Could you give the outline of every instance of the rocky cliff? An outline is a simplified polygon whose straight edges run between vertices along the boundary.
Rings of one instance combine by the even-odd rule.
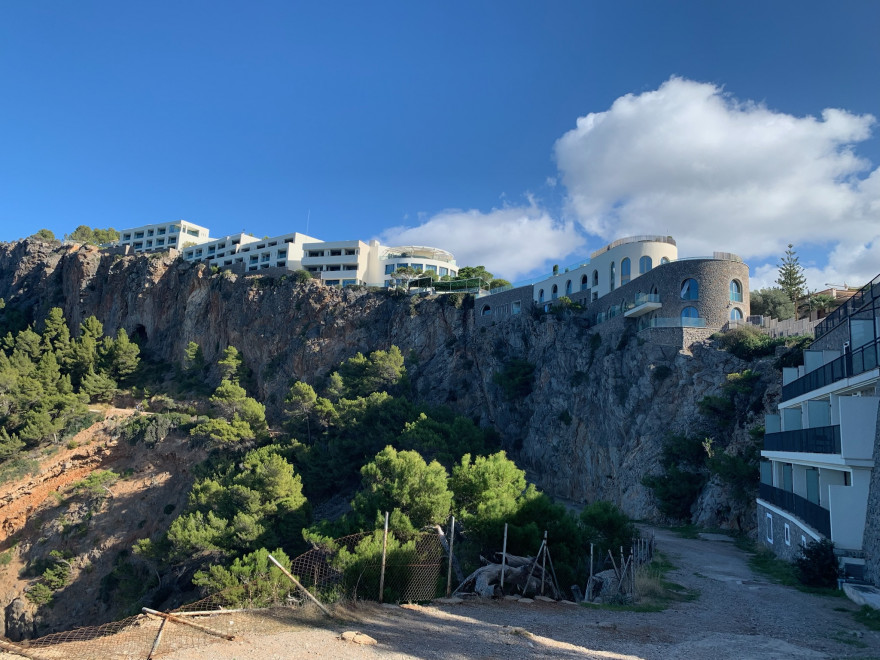
[[[351,354],[398,345],[405,354],[415,396],[428,402],[445,404],[500,432],[504,445],[547,493],[578,502],[608,498],[636,518],[655,519],[659,516],[650,492],[640,483],[645,475],[656,472],[664,438],[669,434],[715,433],[717,446],[735,453],[750,442],[747,430],[762,422],[761,411],[773,400],[777,378],[770,361],[749,365],[704,341],[682,349],[643,342],[636,333],[592,328],[577,314],[523,314],[492,327],[474,327],[472,301],[446,297],[409,297],[378,291],[328,289],[316,283],[298,284],[286,277],[239,276],[184,262],[167,254],[124,256],[86,247],[64,247],[33,241],[0,245],[0,296],[7,302],[6,314],[20,315],[21,321],[38,323],[51,307],[60,306],[73,326],[94,313],[110,333],[122,326],[141,343],[145,356],[172,365],[180,362],[187,342],[198,341],[210,362],[229,344],[237,346],[254,373],[255,394],[276,412],[292,380],[302,379],[315,384]],[[701,413],[697,403],[705,396],[718,394],[728,375],[749,367],[761,374],[758,405],[737,412],[733,424],[721,426]],[[704,524],[752,527],[747,505],[735,504],[720,481],[712,480],[694,508],[694,520]],[[533,379],[522,395],[511,398],[493,378],[516,359],[535,366]]]

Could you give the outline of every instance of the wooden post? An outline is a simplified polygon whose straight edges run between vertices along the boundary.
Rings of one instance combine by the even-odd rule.
[[[501,590],[503,595],[505,575],[506,555],[506,550],[508,531],[508,525],[506,522],[504,528],[504,533],[502,555],[501,575],[500,582]]]
[[[269,553],[268,557],[279,570],[290,580],[313,602],[328,616],[332,618],[332,615],[320,601],[313,595],[288,571]]]
[[[523,594],[525,597],[534,569],[537,564],[537,559],[540,555],[543,550],[544,546],[544,542],[543,540],[539,549],[538,553],[533,561],[532,561],[530,570],[525,584],[523,588]]]
[[[152,646],[149,654],[146,660],[153,660],[158,649],[167,619],[163,618],[161,621],[159,629],[156,637]]]
[[[546,569],[547,542],[547,530],[545,530],[543,544],[544,553],[542,557],[542,567],[541,590],[541,595],[544,596],[544,589]]]
[[[235,639],[235,636],[227,634],[177,616],[161,612],[144,607],[142,611],[146,614],[157,617],[194,628],[213,636],[219,637],[231,641]]]
[[[447,579],[446,597],[450,597],[451,593],[452,566],[453,558],[453,548],[455,528],[455,519],[452,515],[451,522],[449,540],[449,557]]]
[[[585,600],[590,601],[590,590],[592,582],[594,566],[594,545],[591,541],[590,546],[590,557],[589,578],[584,593]]]
[[[379,603],[381,604],[383,600],[384,585],[386,561],[389,514],[386,510],[384,524],[383,543],[380,574],[379,595]]]
[[[553,578],[554,584],[556,591],[557,597],[561,596],[561,591],[559,587],[558,580],[556,575],[552,557],[549,552],[549,547],[545,545],[545,555],[548,560],[550,564],[551,574]]]

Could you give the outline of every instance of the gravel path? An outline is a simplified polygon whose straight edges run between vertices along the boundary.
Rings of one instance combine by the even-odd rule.
[[[775,660],[785,658],[880,658],[880,633],[869,631],[854,621],[850,613],[858,608],[847,599],[818,596],[769,583],[752,573],[747,564],[747,556],[725,537],[710,534],[701,539],[683,539],[669,532],[657,532],[658,548],[678,567],[669,578],[701,594],[696,600],[679,603],[660,613],[616,612],[582,606],[537,602],[526,604],[511,601],[467,602],[458,605],[385,607],[369,603],[347,610],[348,622],[316,620],[316,625],[303,630],[235,640],[161,656],[170,660],[258,660],[306,658],[405,658],[446,659],[546,657],[661,660],[694,658]],[[344,630],[355,630],[375,638],[377,646],[364,646],[338,639]]]

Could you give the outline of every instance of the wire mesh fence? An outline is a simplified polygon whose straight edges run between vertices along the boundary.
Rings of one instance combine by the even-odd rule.
[[[0,640],[0,657],[24,657],[36,660],[145,660],[176,650],[205,645],[222,639],[303,629],[314,625],[324,616],[297,587],[277,569],[271,568],[267,574],[250,579],[168,612],[144,609],[142,614],[106,624],[54,633],[18,644]],[[449,560],[440,537],[435,531],[413,534],[398,534],[380,530],[343,537],[320,545],[290,560],[289,572],[319,601],[332,602],[344,599],[378,600],[388,602],[425,601],[443,594],[446,588],[446,567]]]

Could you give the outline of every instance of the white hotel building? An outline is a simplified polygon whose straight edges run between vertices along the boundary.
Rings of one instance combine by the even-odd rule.
[[[164,250],[171,248],[179,250],[184,260],[191,262],[203,262],[213,266],[251,272],[273,268],[292,270],[304,269],[328,286],[345,286],[359,284],[378,286],[391,286],[393,273],[400,268],[409,267],[419,271],[436,273],[438,277],[457,277],[458,267],[451,253],[443,249],[423,246],[384,246],[375,240],[367,242],[358,240],[327,242],[296,232],[260,239],[244,232],[219,238],[210,238],[208,228],[182,221],[149,225],[122,231],[117,245],[137,253]]]

